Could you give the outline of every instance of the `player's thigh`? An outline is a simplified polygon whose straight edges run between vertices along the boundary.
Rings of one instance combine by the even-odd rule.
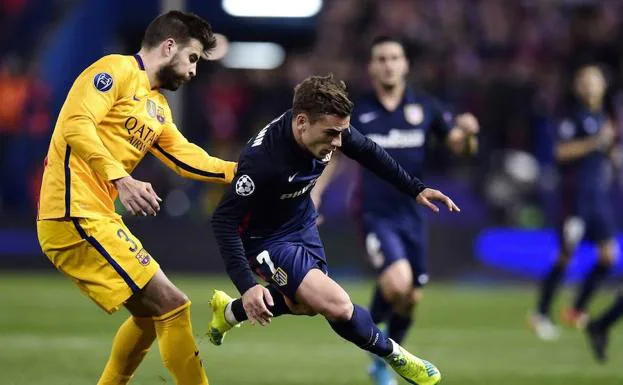
[[[67,221],[38,221],[38,231],[41,247],[45,254],[57,268],[76,283],[81,291],[107,312],[114,312],[130,297],[141,290],[159,269],[158,264],[143,247],[141,243],[129,230],[121,220],[116,218],[96,219],[73,218]]]
[[[587,227],[586,236],[587,240],[592,241],[597,245],[599,260],[606,263],[614,263],[618,257],[619,253],[618,245],[615,238],[615,220],[611,211],[606,207],[602,207],[598,210],[596,210],[589,216],[587,216]]]
[[[349,296],[345,290],[325,273],[317,269],[313,269],[308,272],[299,286],[296,295],[297,302],[304,304],[315,312],[323,315],[330,320],[345,319],[349,319],[352,314],[353,306]]]
[[[412,280],[412,286],[416,288],[420,288],[426,285],[429,281],[428,260],[427,256],[428,248],[427,237],[428,235],[426,226],[422,225],[421,227],[416,226],[406,229],[402,229],[401,234],[401,238],[410,267],[413,279]]]
[[[253,271],[266,282],[273,285],[279,291],[292,301],[296,302],[296,294],[299,287],[310,270],[318,270],[324,274],[328,273],[323,247],[307,247],[300,243],[282,242],[273,244],[267,244],[257,252],[248,254],[247,258]]]
[[[366,217],[363,228],[365,239],[365,247],[371,264],[377,274],[381,274],[390,266],[402,259],[406,259],[406,254],[404,246],[397,229],[391,222],[370,217]]]
[[[575,251],[578,245],[585,237],[587,229],[587,223],[585,218],[577,213],[567,214],[560,219],[557,224],[557,233],[559,240],[561,251],[559,258],[564,262],[568,262]]]

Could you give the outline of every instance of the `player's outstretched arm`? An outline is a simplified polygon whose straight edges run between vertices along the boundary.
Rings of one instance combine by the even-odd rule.
[[[237,163],[223,160],[210,155],[204,150],[198,146],[190,142],[182,135],[174,124],[171,123],[166,125],[157,142],[150,148],[150,152],[171,169],[179,175],[183,177],[207,182],[226,183],[230,183],[235,173]]]
[[[404,193],[416,198],[418,203],[428,207],[437,213],[438,209],[432,202],[435,201],[442,202],[451,211],[460,211],[456,205],[446,196],[437,190],[427,188],[422,181],[417,178],[410,175],[381,147],[374,142],[358,132],[352,125],[348,130],[343,133],[342,144],[342,152],[376,174],[376,175],[390,183]]]

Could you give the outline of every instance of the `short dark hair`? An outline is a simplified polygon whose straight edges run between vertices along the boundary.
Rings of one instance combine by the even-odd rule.
[[[372,59],[372,50],[378,45],[386,43],[394,43],[399,44],[402,48],[406,57],[407,53],[407,49],[404,41],[398,37],[389,35],[379,35],[374,38],[371,43],[369,49],[369,58]]]
[[[211,51],[216,47],[216,40],[210,24],[207,21],[195,14],[179,11],[171,11],[162,14],[152,21],[146,29],[142,43],[142,47],[153,48],[167,39],[172,38],[179,44],[184,45],[188,44],[191,38],[197,39],[203,46],[203,50],[202,57],[207,57]]]
[[[348,96],[346,84],[342,81],[336,80],[332,74],[325,76],[310,76],[294,88],[293,109],[293,116],[295,117],[300,113],[306,113],[311,123],[316,122],[325,115],[335,115],[341,118],[345,118],[351,115],[354,105]]]

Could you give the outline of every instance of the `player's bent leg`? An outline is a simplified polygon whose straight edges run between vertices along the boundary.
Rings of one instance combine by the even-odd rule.
[[[400,303],[399,305],[395,307],[389,319],[388,326],[388,334],[390,338],[400,344],[403,342],[410,327],[413,323],[413,314],[417,304],[423,297],[423,290],[420,288],[413,288],[410,292]]]
[[[372,318],[375,324],[379,324],[386,321],[389,317],[392,311],[392,305],[385,297],[379,283],[377,281],[373,294],[369,309]]]
[[[151,279],[159,268],[158,264],[142,246],[141,242],[135,237],[120,219],[100,219],[72,218],[65,220],[43,220],[37,222],[38,236],[43,250],[52,263],[75,283],[86,296],[108,313],[113,313],[123,305],[134,293],[138,293]],[[141,316],[131,317],[122,324],[114,338],[109,359],[98,383],[110,385],[126,384],[142,360],[155,339],[155,329],[151,314],[147,313]]]
[[[613,304],[599,317],[590,322],[587,326],[586,331],[589,342],[589,345],[595,357],[598,362],[605,362],[607,359],[607,350],[609,339],[609,332],[613,325],[623,317],[623,292],[619,292],[619,293]]]
[[[414,356],[392,341],[380,331],[373,321],[368,311],[352,303],[347,293],[334,281],[319,270],[313,269],[308,272],[298,289],[296,295],[297,302],[304,304],[325,317],[334,331],[343,338],[353,343],[361,348],[385,359],[392,368],[402,377],[410,383],[420,385],[430,385],[437,384],[441,378],[439,371],[431,364]]]
[[[598,243],[597,247],[598,251],[598,260],[594,267],[586,277],[579,291],[573,306],[571,309],[566,309],[563,314],[563,319],[567,325],[573,327],[581,329],[586,326],[589,317],[586,308],[601,284],[609,274],[616,260],[617,248],[617,242],[613,239],[608,239]]]
[[[412,323],[412,312],[414,308],[413,283],[413,275],[411,266],[408,260],[402,258],[396,259],[383,270],[379,276],[377,282],[377,293],[375,293],[375,299],[373,305],[378,302],[376,296],[381,294],[383,302],[388,304],[388,308],[383,319],[387,321],[385,329],[387,336],[399,344],[401,344],[408,329]],[[375,385],[392,385],[396,383],[393,373],[383,359],[373,356],[372,362],[368,368],[368,373]],[[378,324],[372,309],[370,312],[374,321]]]
[[[162,361],[174,378],[177,385],[207,385],[208,381],[202,364],[192,331],[190,312],[190,300],[176,287],[171,282],[162,271],[158,270],[152,279],[141,291],[133,296],[125,305],[132,314],[138,316],[151,315],[153,319]]]
[[[529,312],[527,321],[529,327],[541,340],[550,341],[558,339],[560,335],[560,331],[551,318],[551,308],[553,299],[561,284],[566,270],[574,250],[574,246],[569,244],[564,246],[560,252],[557,260],[542,281],[539,293],[539,297],[536,312]]]
[[[156,333],[152,317],[140,317],[130,316],[120,327],[114,339],[110,355],[104,370],[97,384],[100,385],[124,385],[128,383],[141,362],[149,350],[156,337]]]
[[[408,260],[404,259],[399,259],[386,268],[379,277],[378,283],[384,296],[391,304],[391,311],[387,325],[387,330],[389,337],[400,344],[412,322],[412,313],[417,299],[421,292],[414,293],[413,284],[413,276],[412,269]]]
[[[399,259],[387,267],[380,275],[378,279],[379,286],[383,295],[390,303],[394,309],[403,305],[403,304],[410,296],[413,286],[413,279],[411,267],[408,260],[404,259]]]

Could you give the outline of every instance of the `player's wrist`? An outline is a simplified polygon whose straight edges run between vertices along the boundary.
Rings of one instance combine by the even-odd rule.
[[[416,197],[425,190],[427,189],[427,186],[417,178],[414,178],[414,180],[412,186],[412,191],[414,196]]]
[[[243,280],[238,280],[234,283],[238,290],[242,297],[243,296],[251,289],[255,287],[255,286],[259,286],[261,287],[255,280],[252,276],[250,276]]]
[[[111,181],[114,186],[115,186],[118,190],[120,186],[128,182],[131,178],[130,176],[126,176],[119,178]]]

